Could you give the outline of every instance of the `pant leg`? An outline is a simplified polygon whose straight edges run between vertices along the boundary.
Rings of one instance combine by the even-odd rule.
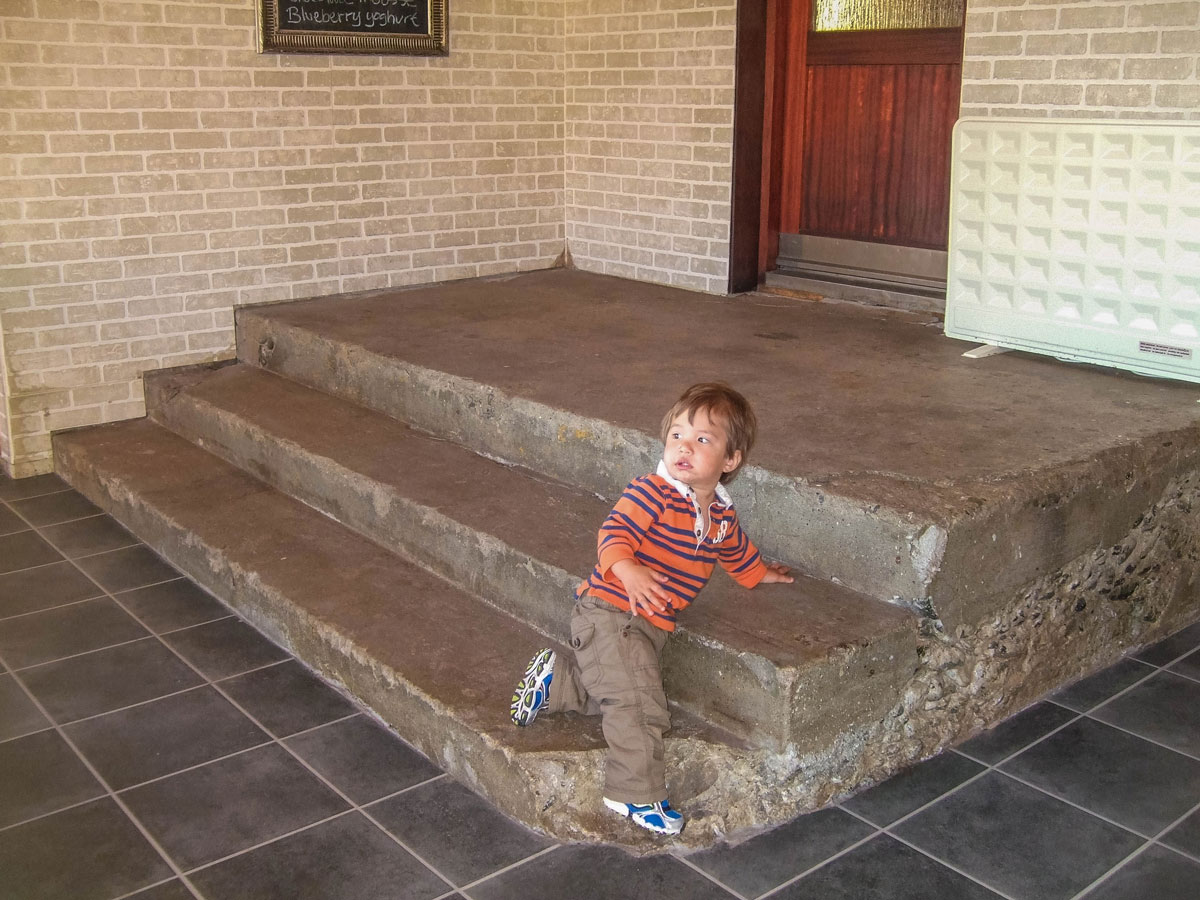
[[[643,803],[666,799],[663,734],[671,727],[661,675],[660,658],[668,634],[640,618],[632,618],[604,601],[585,597],[578,602],[572,618],[572,643],[575,655],[558,702],[554,699],[558,682],[558,665],[551,688],[551,710],[559,701],[581,711],[598,709],[603,718],[602,728],[609,748],[606,760],[606,797],[622,802]],[[580,696],[588,698],[584,704],[577,703]]]

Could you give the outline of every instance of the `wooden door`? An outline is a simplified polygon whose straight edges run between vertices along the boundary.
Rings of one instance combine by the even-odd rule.
[[[779,0],[780,37],[787,35],[785,45],[777,44],[775,118],[778,232],[938,250],[946,249],[949,211],[949,172],[951,129],[958,115],[962,48],[961,2],[955,27],[864,29],[825,32],[812,24],[820,17],[821,0],[795,0]],[[903,7],[880,0],[859,0],[864,5]],[[956,0],[943,0],[942,8],[956,5]]]

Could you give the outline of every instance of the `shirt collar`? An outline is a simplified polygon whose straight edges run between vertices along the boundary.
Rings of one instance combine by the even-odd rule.
[[[669,474],[665,461],[660,460],[657,468],[656,474],[664,479],[683,495],[695,504],[696,500],[693,489],[688,485],[674,478]],[[724,484],[718,483],[715,490],[716,500],[729,509],[733,506],[733,501]]]

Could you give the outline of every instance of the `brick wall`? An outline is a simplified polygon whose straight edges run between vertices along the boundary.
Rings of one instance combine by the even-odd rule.
[[[1152,2],[1133,0],[968,0],[962,103],[963,116],[987,116],[1200,119],[1200,0],[1177,2]]]
[[[254,50],[255,0],[0,0],[0,455],[17,476],[49,469],[49,430],[141,414],[141,371],[231,355],[233,308],[242,304],[551,266],[566,244],[579,268],[717,292],[725,291],[728,262],[735,3],[731,0],[451,0],[449,58],[259,55]],[[1158,3],[1111,0],[968,0],[963,114],[1199,118],[1200,0]]]
[[[735,19],[735,4],[729,0],[566,0],[566,234],[575,265],[583,269],[723,294],[727,287],[731,177]]]
[[[142,370],[231,356],[233,307],[243,304],[551,266],[563,249],[563,0],[451,0],[449,58],[257,54],[253,0],[5,0],[0,5],[0,244],[0,322],[3,338],[3,456],[16,476],[48,470],[50,430],[140,415]]]

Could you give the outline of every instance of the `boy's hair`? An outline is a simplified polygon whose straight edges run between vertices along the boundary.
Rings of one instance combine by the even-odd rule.
[[[740,449],[742,456],[737,467],[721,476],[720,481],[724,483],[732,479],[745,462],[755,441],[757,428],[757,420],[752,408],[744,396],[723,382],[697,383],[685,390],[678,400],[666,414],[662,422],[661,437],[665,443],[672,422],[682,414],[686,413],[690,423],[698,411],[704,410],[712,420],[723,422],[727,437],[727,452],[729,456]]]

